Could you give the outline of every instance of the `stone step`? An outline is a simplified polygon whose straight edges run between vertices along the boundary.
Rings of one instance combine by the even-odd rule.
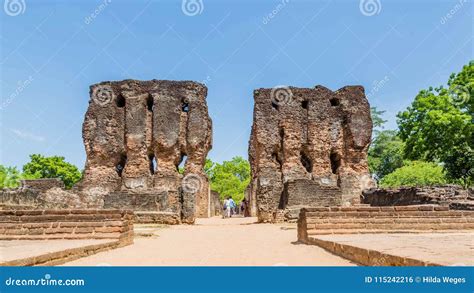
[[[474,217],[385,217],[383,218],[308,218],[306,221],[307,225],[312,224],[339,224],[362,223],[378,223],[382,224],[401,223],[474,223]]]
[[[412,205],[410,206],[382,206],[378,207],[370,206],[356,206],[342,207],[338,206],[330,207],[314,207],[304,208],[304,211],[311,213],[314,212],[389,212],[412,211],[449,211],[449,206],[431,205]]]
[[[134,221],[135,223],[150,224],[166,224],[173,225],[178,224],[181,222],[179,213],[169,212],[164,212],[142,211],[135,211],[135,216]]]
[[[317,233],[321,230],[347,230],[351,229],[378,230],[446,230],[474,230],[474,223],[442,223],[358,223],[336,224],[310,224],[307,226],[308,234],[313,233]]]
[[[448,210],[450,211],[414,211],[384,212],[350,211],[344,212],[340,211],[334,212],[307,212],[306,215],[307,218],[363,218],[398,217],[453,217],[474,216],[474,212],[472,211]]]
[[[336,229],[332,230],[309,230],[308,232],[309,238],[313,238],[310,236],[319,235],[342,234],[377,234],[382,233],[386,234],[391,233],[428,233],[432,232],[439,233],[472,233],[472,230],[453,229],[443,230],[437,230],[415,229],[408,229],[410,230],[404,229]]]

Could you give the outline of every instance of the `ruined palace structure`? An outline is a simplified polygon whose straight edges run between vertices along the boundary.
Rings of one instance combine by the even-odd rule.
[[[372,180],[369,175],[367,160],[367,151],[371,139],[372,123],[370,115],[370,108],[362,86],[346,86],[334,92],[322,86],[317,86],[313,88],[280,87],[265,89],[254,90],[254,116],[249,148],[249,155],[252,173],[250,201],[256,201],[257,213],[260,221],[267,222],[279,221],[291,207],[310,206],[348,205],[360,202],[361,190],[372,186]]]
[[[146,212],[167,212],[177,214],[182,222],[193,222],[195,217],[207,217],[209,213],[209,184],[203,168],[207,154],[211,147],[211,120],[209,116],[206,102],[207,88],[199,83],[188,81],[167,81],[155,80],[147,81],[126,80],[118,82],[104,82],[90,86],[91,97],[83,126],[83,136],[87,157],[83,180],[77,188],[84,193],[104,193],[104,208],[118,208]],[[178,166],[184,161],[184,173],[180,174]]]

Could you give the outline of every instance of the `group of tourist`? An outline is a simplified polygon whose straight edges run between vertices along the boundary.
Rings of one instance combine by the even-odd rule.
[[[224,199],[222,207],[223,207],[223,213],[222,211],[223,218],[229,218],[236,214],[240,214],[246,217],[250,215],[250,213],[248,205],[248,201],[244,198],[240,204],[240,208],[239,206],[240,212],[237,208],[237,205],[233,199],[231,198],[233,197],[228,196],[228,197]]]

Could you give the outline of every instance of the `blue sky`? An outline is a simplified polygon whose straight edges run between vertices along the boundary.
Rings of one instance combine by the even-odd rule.
[[[387,128],[396,128],[395,113],[406,108],[420,89],[444,84],[451,73],[458,71],[473,58],[473,4],[468,1],[398,1],[376,0],[349,1],[257,1],[194,0],[198,9],[194,11],[180,1],[158,1],[80,0],[70,1],[16,0],[21,8],[4,5],[1,14],[1,39],[0,164],[21,166],[28,161],[28,154],[61,155],[83,169],[85,154],[81,134],[82,123],[89,99],[89,85],[105,80],[142,79],[196,80],[208,85],[208,105],[214,128],[213,148],[210,158],[217,161],[227,160],[238,154],[246,158],[253,110],[253,89],[281,85],[308,87],[320,84],[334,90],[346,85],[363,84],[372,105],[386,111]]]

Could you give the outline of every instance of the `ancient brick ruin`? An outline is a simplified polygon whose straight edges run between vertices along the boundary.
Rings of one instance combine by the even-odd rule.
[[[429,186],[411,187],[389,188],[371,188],[363,191],[361,195],[361,202],[364,204],[369,204],[372,206],[397,206],[420,205],[432,204],[446,206],[453,210],[474,210],[474,190],[471,188],[466,189],[460,186],[454,185],[446,185],[442,186]]]
[[[209,184],[203,168],[207,154],[211,147],[212,133],[212,124],[208,113],[206,101],[207,89],[204,85],[189,81],[165,81],[155,80],[147,81],[125,80],[118,82],[104,82],[91,86],[90,94],[91,98],[83,126],[83,136],[87,157],[83,180],[76,188],[83,193],[98,192],[104,195],[104,207],[126,209],[149,212],[167,212],[180,215],[182,222],[193,223],[195,217],[207,217],[209,213]],[[178,166],[184,161],[184,174],[179,173]]]
[[[367,160],[367,152],[371,137],[372,122],[370,115],[370,108],[362,86],[346,86],[334,92],[322,86],[313,88],[277,87],[254,90],[254,116],[249,148],[249,156],[252,173],[250,200],[256,202],[259,221],[270,222],[279,221],[287,208],[302,206],[322,206],[348,205],[360,202],[361,190],[372,186],[373,182],[369,175]]]

